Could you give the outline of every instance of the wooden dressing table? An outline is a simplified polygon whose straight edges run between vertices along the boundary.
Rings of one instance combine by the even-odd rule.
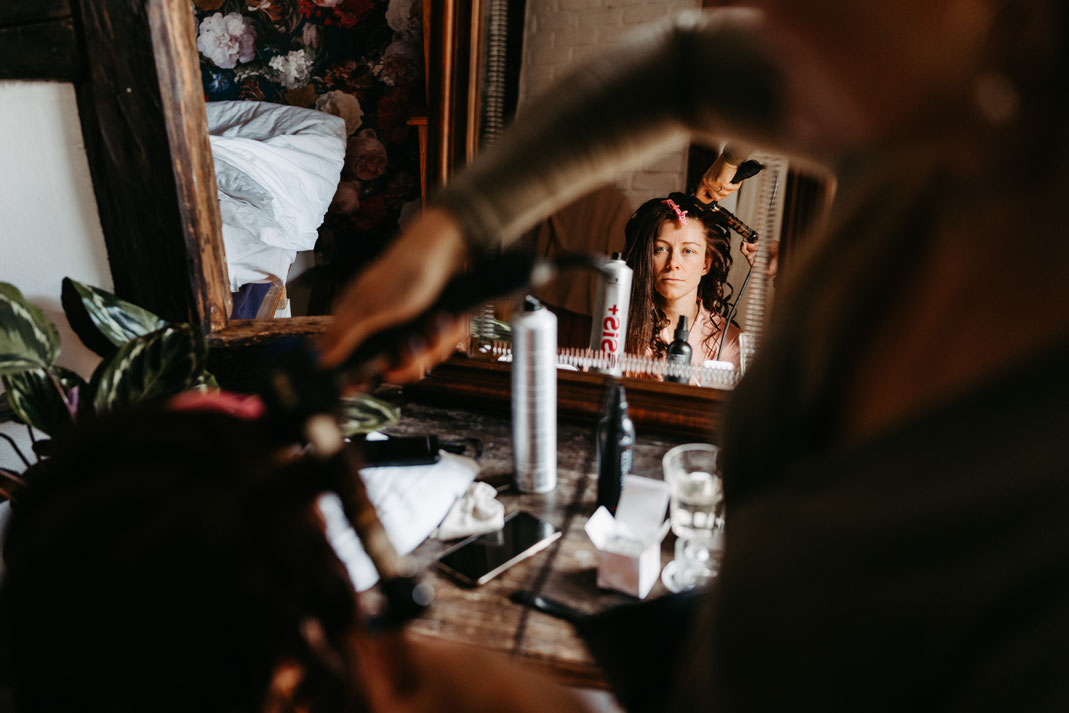
[[[626,595],[596,588],[596,551],[582,528],[596,507],[595,463],[592,423],[560,422],[558,426],[557,488],[547,495],[520,494],[510,488],[498,494],[508,513],[524,509],[564,529],[563,537],[544,551],[516,565],[481,587],[466,589],[437,572],[432,564],[435,556],[451,544],[429,539],[412,554],[436,592],[436,600],[427,614],[408,627],[414,635],[475,645],[510,655],[525,663],[542,669],[565,684],[599,688],[606,686],[599,670],[570,623],[513,603],[507,597],[516,590],[525,589],[563,602],[590,614],[612,605],[638,601]],[[402,405],[402,421],[384,431],[392,435],[435,433],[447,441],[475,436],[483,442],[480,479],[494,480],[512,473],[512,441],[509,417],[415,403],[395,392],[384,397]],[[635,449],[635,474],[661,478],[661,457],[670,447],[695,438],[668,439],[639,432]],[[662,547],[662,565],[672,558],[671,547]],[[664,586],[658,582],[648,598],[666,593]]]

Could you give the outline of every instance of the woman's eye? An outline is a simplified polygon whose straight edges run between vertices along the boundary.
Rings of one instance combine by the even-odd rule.
[[[663,253],[667,251],[663,246],[659,246],[654,248],[654,254],[658,254]]]

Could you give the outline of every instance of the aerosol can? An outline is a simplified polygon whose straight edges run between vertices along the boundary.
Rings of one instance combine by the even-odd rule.
[[[605,263],[598,279],[598,286],[593,317],[590,347],[593,351],[606,352],[610,357],[621,357],[626,343],[626,330],[632,282],[632,271],[623,259],[621,253],[612,253],[611,259]],[[618,376],[622,373],[617,358],[611,358],[608,367],[599,371]]]
[[[527,296],[521,311],[515,313],[511,322],[512,334],[512,407],[515,478],[517,490],[529,493],[545,493],[554,489],[556,484],[556,421],[557,393],[556,384],[557,318],[534,297]]]

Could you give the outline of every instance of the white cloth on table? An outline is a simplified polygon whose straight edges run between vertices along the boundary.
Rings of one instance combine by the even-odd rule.
[[[361,471],[370,500],[374,504],[387,535],[399,555],[407,554],[421,544],[442,521],[458,497],[464,493],[479,471],[479,465],[472,459],[443,452],[437,464],[422,466],[368,468]],[[318,507],[324,518],[327,537],[338,556],[346,566],[356,589],[362,592],[378,582],[378,574],[345,516],[339,498],[331,493],[319,497]]]
[[[496,499],[497,490],[486,482],[474,482],[468,488],[467,492],[456,501],[433,536],[441,540],[450,540],[500,530],[504,525],[504,505]]]

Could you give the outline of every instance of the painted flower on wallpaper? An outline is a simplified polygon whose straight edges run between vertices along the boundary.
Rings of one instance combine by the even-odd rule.
[[[284,95],[285,103],[294,106],[298,106],[304,108],[313,108],[316,98],[315,88],[311,83],[297,88],[286,91]]]
[[[389,143],[400,143],[409,138],[412,129],[406,124],[412,112],[413,100],[411,90],[400,87],[394,87],[379,99],[375,111],[377,127],[383,140]]]
[[[288,89],[294,89],[306,85],[310,79],[313,66],[312,57],[304,50],[294,50],[285,55],[279,55],[271,58],[268,65],[278,73],[278,81]]]
[[[391,43],[384,52],[381,62],[377,64],[374,71],[381,81],[389,86],[409,85],[419,80],[421,75],[421,57],[418,44],[409,40],[400,40]]]
[[[302,29],[301,36],[301,42],[306,48],[315,49],[319,47],[322,41],[323,34],[321,26],[311,23],[306,23]]]
[[[372,230],[381,225],[386,217],[388,213],[383,195],[368,196],[362,201],[359,209],[354,215],[353,225],[357,230],[364,231]]]
[[[355,180],[346,180],[339,183],[336,193],[329,207],[330,212],[338,214],[349,214],[354,212],[359,208],[360,204],[359,200],[361,188],[360,182]]]
[[[417,179],[415,175],[405,170],[400,170],[388,177],[383,195],[388,205],[394,207],[400,208],[404,203],[410,199],[418,185]]]
[[[388,161],[386,150],[373,129],[364,129],[349,140],[346,153],[346,166],[358,179],[366,181],[375,179],[383,175],[386,169]]]
[[[302,18],[297,0],[246,0],[248,11],[261,13],[277,31],[284,33],[290,33],[296,29]]]
[[[300,0],[300,11],[305,18],[328,25],[335,25],[343,29],[350,29],[360,22],[376,8],[373,0]]]
[[[368,90],[375,83],[367,66],[359,63],[352,59],[346,59],[338,62],[327,68],[323,74],[323,82],[328,89],[347,91],[361,98],[364,91]]]
[[[315,109],[344,118],[348,136],[354,133],[362,126],[364,113],[358,99],[351,94],[341,91],[330,91],[318,97],[315,102]]]
[[[250,79],[243,82],[240,87],[238,94],[239,100],[256,101],[262,101],[264,98],[264,93],[257,83],[254,79]]]
[[[224,16],[219,12],[205,18],[200,24],[197,44],[198,50],[218,67],[232,69],[240,62],[249,62],[254,58],[256,33],[254,29],[241,14],[234,12]]]
[[[386,20],[391,29],[406,36],[415,36],[419,34],[422,22],[421,11],[421,0],[390,0],[386,13]]]
[[[227,92],[232,88],[234,77],[232,72],[211,70],[206,79],[205,86],[206,90],[209,95],[219,95]]]

